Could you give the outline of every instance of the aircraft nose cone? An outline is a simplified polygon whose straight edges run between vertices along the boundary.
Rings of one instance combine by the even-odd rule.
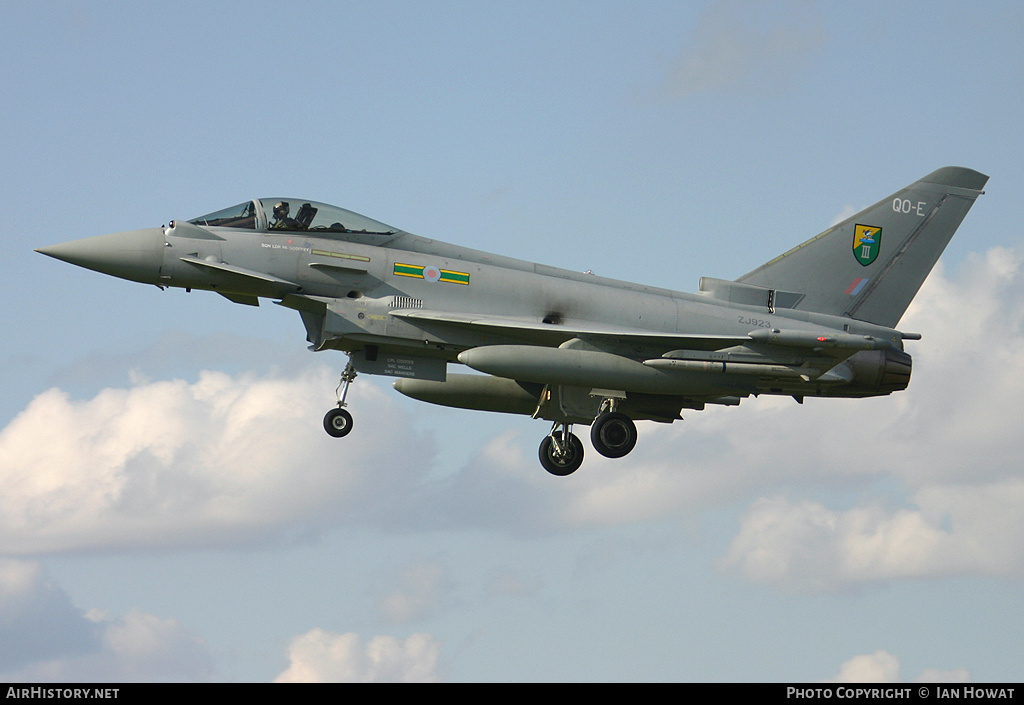
[[[35,251],[63,261],[96,271],[137,282],[157,284],[164,255],[165,242],[163,230],[159,228],[146,229],[102,235],[39,248]]]

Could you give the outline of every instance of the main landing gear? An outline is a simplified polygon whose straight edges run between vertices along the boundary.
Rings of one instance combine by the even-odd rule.
[[[591,427],[591,442],[598,453],[609,458],[622,458],[634,449],[637,441],[637,430],[633,421],[626,415],[615,410],[617,400],[609,399],[602,403],[601,410]],[[582,443],[571,431],[571,423],[555,422],[550,433],[542,440],[539,450],[540,463],[549,473],[559,476],[566,476],[576,471],[582,465],[584,452]]]
[[[345,409],[346,403],[345,401],[349,386],[356,376],[355,368],[350,360],[342,374],[336,393],[338,398],[337,408],[332,409],[325,415],[323,423],[326,431],[329,435],[338,438],[346,436],[353,428],[353,416]]]
[[[596,418],[591,427],[591,440],[594,447],[601,455],[610,458],[621,458],[628,454],[635,446],[637,439],[637,430],[633,421],[623,413],[614,411],[607,411],[602,413]]]
[[[603,399],[598,414],[591,426],[591,440],[594,447],[601,455],[610,458],[621,458],[628,454],[635,446],[637,439],[637,430],[633,421],[626,415],[618,411],[618,403],[625,395],[621,393],[607,392]]]
[[[571,433],[571,424],[555,422],[550,433],[542,440],[539,450],[539,456],[542,466],[550,473],[557,476],[566,476],[572,474],[581,466],[584,456],[583,444],[578,437]],[[556,430],[560,425],[562,430]]]

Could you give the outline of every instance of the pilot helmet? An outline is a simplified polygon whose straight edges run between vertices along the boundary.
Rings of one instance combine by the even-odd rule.
[[[283,217],[288,215],[290,208],[289,203],[283,201],[277,203],[274,208],[274,213],[275,217]]]

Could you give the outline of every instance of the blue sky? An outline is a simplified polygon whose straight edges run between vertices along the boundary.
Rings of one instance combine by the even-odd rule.
[[[1020,236],[1024,15],[1017,3],[725,2],[544,2],[211,3],[5,2],[0,117],[6,142],[1,192],[9,207],[0,254],[4,393],[0,398],[0,673],[5,680],[271,680],[621,681],[1017,680],[1023,658],[1021,579],[1024,574],[1024,425],[1017,410],[1024,387],[1024,243]],[[345,357],[306,351],[299,317],[276,306],[241,307],[209,293],[158,290],[66,266],[31,251],[46,244],[197,216],[250,198],[286,194],[337,204],[421,235],[553,265],[690,292],[702,275],[733,278],[945,164],[976,168],[992,178],[900,327],[925,336],[911,345],[915,378],[906,392],[873,401],[748,399],[742,406],[689,414],[673,426],[640,425],[640,446],[625,462],[591,458],[572,478],[549,478],[535,461],[543,422],[418,405],[396,394],[385,379],[360,376],[350,397],[357,428],[340,443],[319,428]]]

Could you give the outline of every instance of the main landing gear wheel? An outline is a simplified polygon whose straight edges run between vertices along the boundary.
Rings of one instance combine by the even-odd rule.
[[[347,410],[340,408],[336,408],[331,410],[325,415],[323,423],[326,431],[329,435],[338,438],[346,436],[352,430],[353,424],[353,419],[351,415]]]
[[[563,431],[553,431],[541,441],[539,452],[540,461],[545,470],[556,476],[567,476],[576,471],[582,464],[584,457],[584,446],[578,437],[568,431],[568,425],[564,425]],[[567,441],[562,440],[567,437]]]
[[[634,448],[637,441],[637,430],[633,421],[623,413],[617,412],[604,412],[597,417],[591,427],[591,441],[596,451],[607,458],[619,458],[625,456]]]

